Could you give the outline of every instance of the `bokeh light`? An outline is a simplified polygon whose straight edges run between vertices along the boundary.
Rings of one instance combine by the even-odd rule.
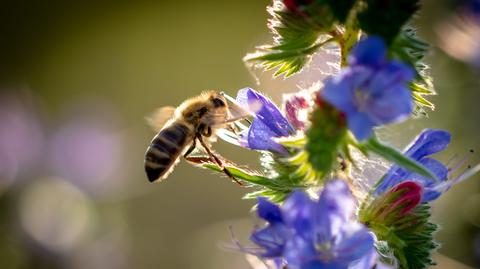
[[[93,229],[95,219],[93,205],[84,194],[72,185],[61,179],[55,179],[43,178],[35,181],[24,190],[20,199],[19,206],[20,222],[25,232],[41,245],[52,251],[59,252],[68,252],[78,246],[88,238],[90,229]]]
[[[42,149],[43,145],[43,132],[38,111],[36,106],[35,99],[28,90],[16,89],[10,90],[0,91],[0,193],[12,183],[22,172],[25,176],[28,170],[33,168]]]

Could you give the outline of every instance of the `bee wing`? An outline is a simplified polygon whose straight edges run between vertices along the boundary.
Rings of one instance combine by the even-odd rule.
[[[162,129],[166,122],[172,118],[175,110],[175,108],[171,106],[167,106],[156,109],[151,115],[146,117],[147,122],[154,131],[158,132]]]

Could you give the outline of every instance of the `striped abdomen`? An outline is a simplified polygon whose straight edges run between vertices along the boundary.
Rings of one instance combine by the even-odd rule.
[[[193,136],[193,132],[188,127],[181,123],[173,123],[163,129],[155,136],[147,150],[145,157],[145,171],[150,182],[166,178],[178,160],[179,156],[187,145],[191,143]]]

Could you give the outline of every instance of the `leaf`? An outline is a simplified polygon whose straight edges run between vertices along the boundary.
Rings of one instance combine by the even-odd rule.
[[[364,147],[368,150],[377,154],[381,156],[387,160],[391,161],[404,168],[412,171],[432,179],[433,180],[438,181],[438,178],[428,169],[418,162],[404,155],[398,150],[380,142],[375,136],[371,136],[373,137],[367,140],[367,141],[359,145]]]
[[[225,165],[225,167],[236,179],[240,179],[247,182],[255,185],[259,185],[273,189],[283,189],[283,188],[268,178],[261,176],[258,174],[241,169],[235,166],[229,165]],[[219,172],[223,172],[218,165],[212,162],[210,162],[201,164],[202,167]]]
[[[301,13],[288,10],[280,0],[275,0],[272,6],[268,8],[271,18],[268,25],[274,36],[274,45],[266,45],[258,47],[256,52],[248,54],[244,57],[244,61],[258,66],[262,66],[265,70],[277,69],[273,76],[278,76],[282,75],[288,77],[300,71],[304,66],[308,64],[312,56],[320,47],[334,40],[329,38],[329,33],[335,18],[326,4],[313,3],[309,5]]]
[[[434,95],[435,93],[431,79],[427,71],[429,67],[422,61],[429,50],[429,45],[417,37],[416,30],[410,26],[406,26],[402,30],[390,46],[389,51],[391,58],[397,59],[410,65],[415,68],[416,76],[415,80],[409,84],[409,87],[412,92],[414,100],[417,106],[416,111],[420,111],[416,114],[426,114],[423,108],[427,108],[431,110],[435,108],[434,104],[426,99],[424,95]]]

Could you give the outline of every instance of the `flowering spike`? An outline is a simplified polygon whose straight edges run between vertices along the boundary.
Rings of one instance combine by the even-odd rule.
[[[311,126],[306,132],[307,136],[307,143],[305,148],[309,155],[309,161],[317,172],[321,175],[325,175],[330,172],[337,158],[338,152],[346,134],[346,128],[343,114],[324,101],[323,103],[320,98],[317,102],[317,106],[310,116]]]

